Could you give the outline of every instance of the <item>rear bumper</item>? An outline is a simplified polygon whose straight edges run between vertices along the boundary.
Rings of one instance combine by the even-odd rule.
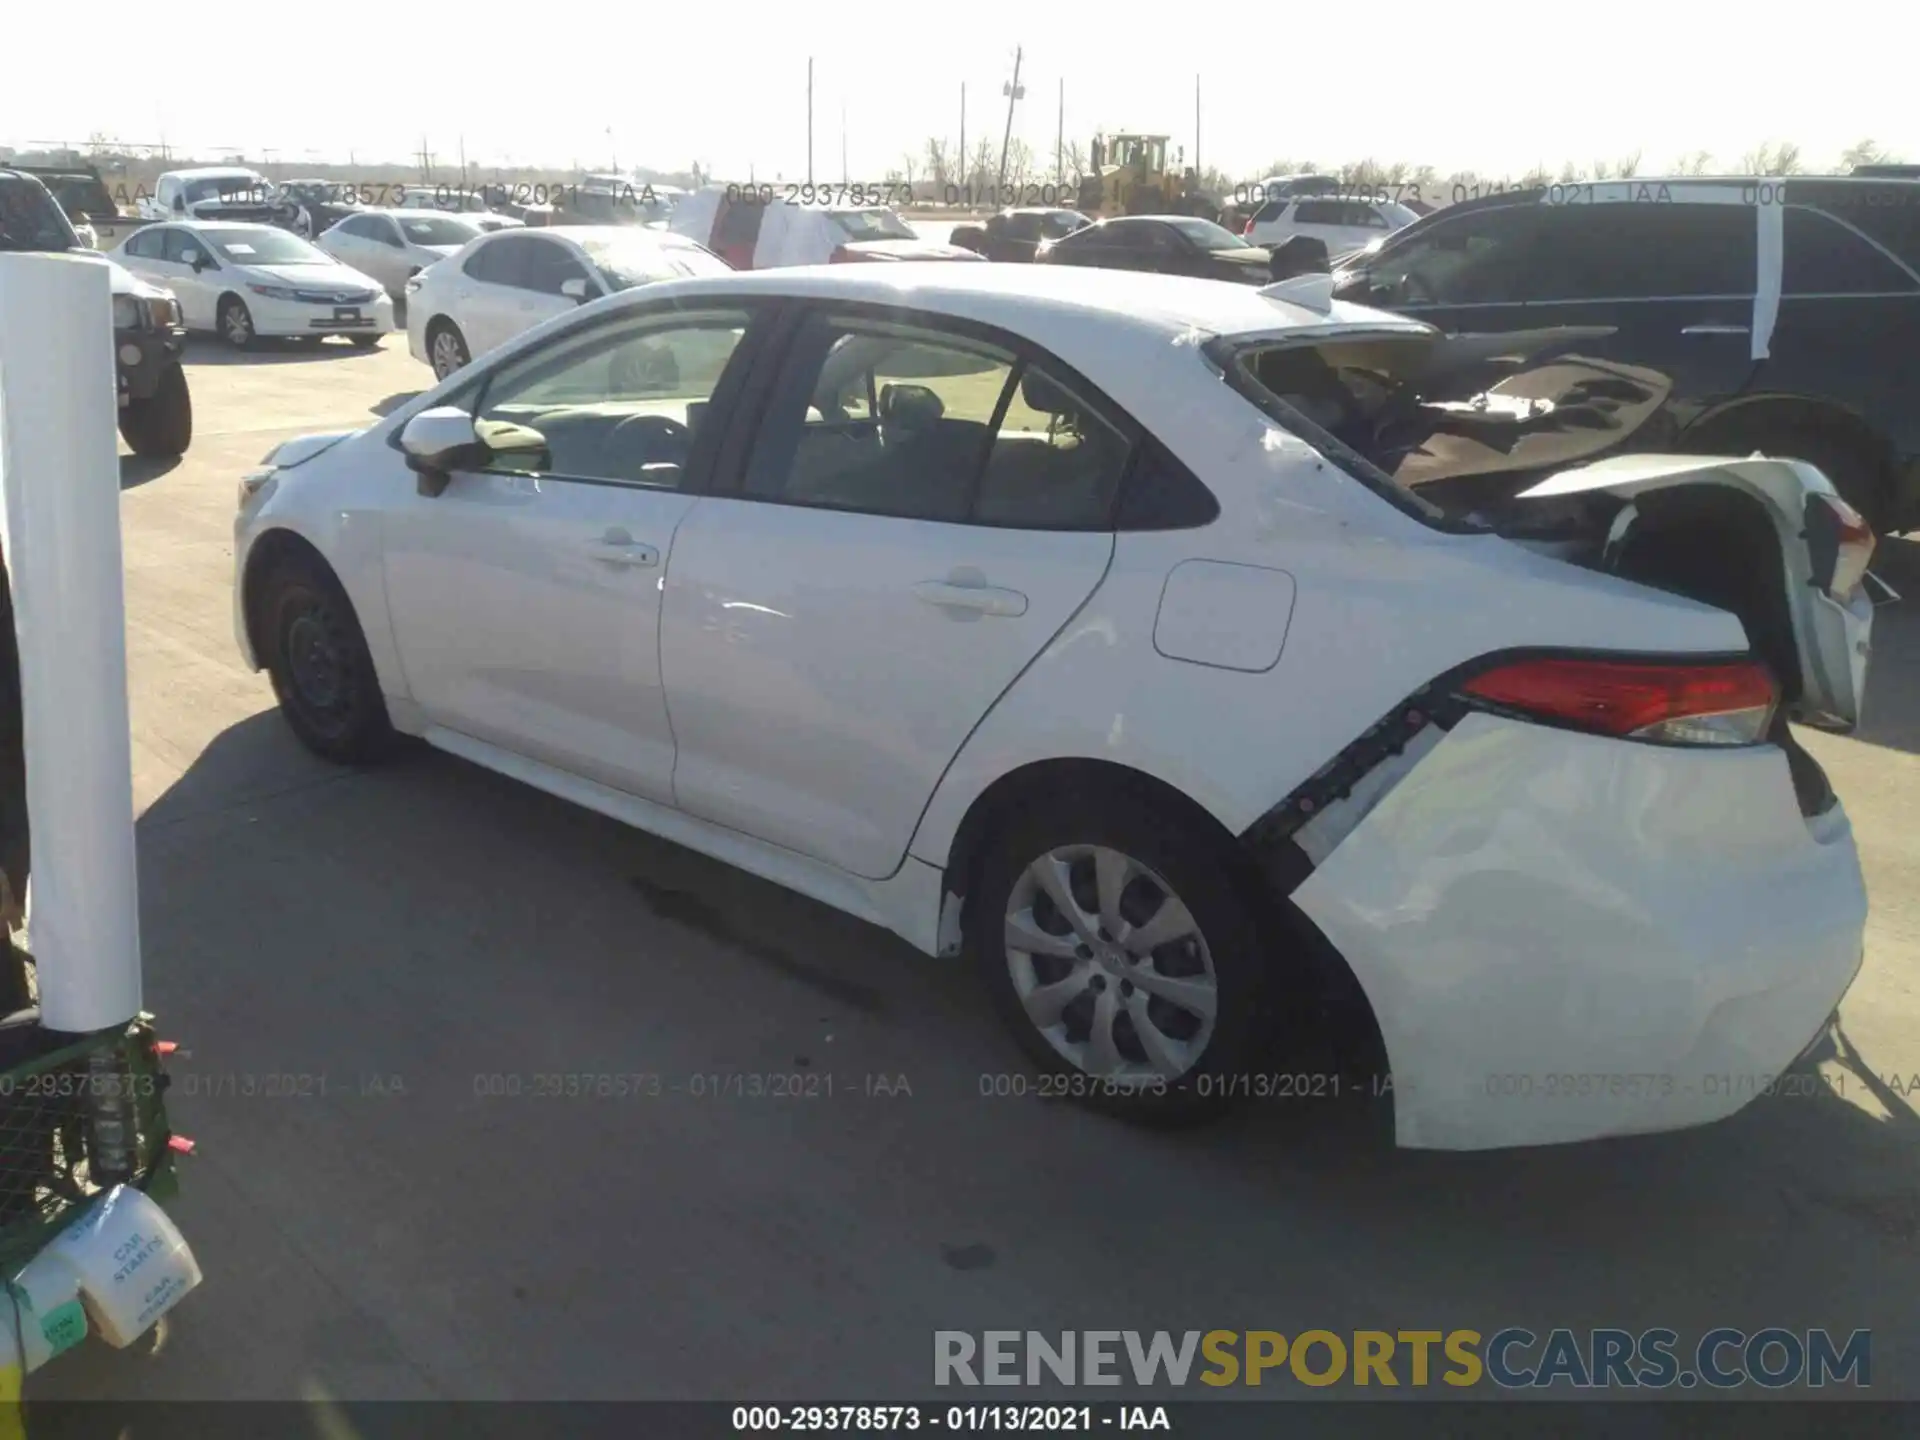
[[[1850,825],[1838,804],[1814,821],[1800,815],[1784,752],[1769,746],[1718,752],[1625,743],[1471,713],[1452,729],[1293,892],[1294,901],[1344,956],[1370,1000],[1391,1064],[1398,1143],[1412,1148],[1475,1149],[1544,1144],[1681,1128],[1720,1119],[1742,1108],[1808,1048],[1861,966],[1866,899]]]

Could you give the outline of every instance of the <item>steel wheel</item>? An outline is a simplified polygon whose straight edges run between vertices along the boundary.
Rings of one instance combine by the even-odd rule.
[[[467,364],[468,358],[464,344],[457,331],[448,326],[436,331],[430,346],[432,367],[437,378],[445,379]]]
[[[1194,1067],[1210,1043],[1219,1011],[1219,981],[1209,947],[1189,909],[1162,875],[1118,849],[1093,844],[1054,848],[1030,863],[1014,884],[1006,905],[1004,950],[1014,992],[1029,1021],[1059,1056],[1083,1073],[1125,1086],[1175,1080]]]

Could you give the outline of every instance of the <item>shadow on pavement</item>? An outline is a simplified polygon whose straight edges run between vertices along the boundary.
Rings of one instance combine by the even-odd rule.
[[[261,337],[245,350],[237,350],[212,336],[190,336],[184,359],[193,366],[279,364],[341,359],[376,352],[392,342],[392,335],[381,337],[381,345],[364,349],[341,337],[329,335],[322,337]]]
[[[175,470],[181,463],[181,457],[144,458],[132,455],[121,455],[119,461],[120,487],[122,491],[133,489],[157,479]]]
[[[389,415],[424,392],[420,390],[401,392],[388,396],[369,407],[370,413],[383,418]]]

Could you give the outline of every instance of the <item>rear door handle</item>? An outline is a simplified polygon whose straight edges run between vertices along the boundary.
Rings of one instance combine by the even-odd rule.
[[[1018,591],[983,585],[966,585],[945,581],[928,580],[917,583],[913,588],[915,596],[924,603],[961,615],[972,614],[1012,617],[1024,615],[1028,606],[1028,598]]]
[[[1698,324],[1684,327],[1680,333],[1684,336],[1709,335],[1718,335],[1729,336],[1750,334],[1750,327],[1746,325],[1728,324]]]
[[[654,547],[635,541],[623,530],[609,530],[604,535],[588,544],[588,552],[596,561],[620,568],[649,568],[658,564],[659,554]]]

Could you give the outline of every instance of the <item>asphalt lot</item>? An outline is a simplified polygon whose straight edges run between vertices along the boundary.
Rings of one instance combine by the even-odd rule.
[[[363,424],[428,381],[398,334],[370,354],[339,344],[231,358],[202,341],[190,354],[198,433],[176,467],[122,459],[134,764],[148,1001],[178,1040],[175,1123],[199,1143],[174,1210],[208,1275],[157,1346],[120,1354],[95,1343],[35,1376],[35,1394],[183,1398],[900,1398],[930,1394],[934,1329],[1573,1327],[1872,1327],[1875,1396],[1920,1395],[1920,1119],[1898,1090],[1920,1083],[1920,758],[1920,620],[1883,610],[1865,733],[1808,739],[1852,811],[1873,902],[1866,966],[1843,1010],[1845,1046],[1820,1094],[1774,1097],[1707,1131],[1565,1149],[1463,1156],[1397,1153],[1382,1142],[1381,1108],[1359,1103],[1254,1106],[1198,1135],[1144,1134],[1065,1105],[980,1096],[980,1079],[1019,1066],[966,975],[809,902],[445,756],[425,752],[373,773],[346,773],[307,756],[272,711],[268,682],[240,667],[228,619],[234,480],[286,435]],[[653,1099],[497,1097],[487,1076],[660,1074],[683,1091]],[[803,1070],[833,1078],[833,1099],[695,1098],[693,1076]],[[1891,542],[1880,568],[1920,602],[1920,543]]]

